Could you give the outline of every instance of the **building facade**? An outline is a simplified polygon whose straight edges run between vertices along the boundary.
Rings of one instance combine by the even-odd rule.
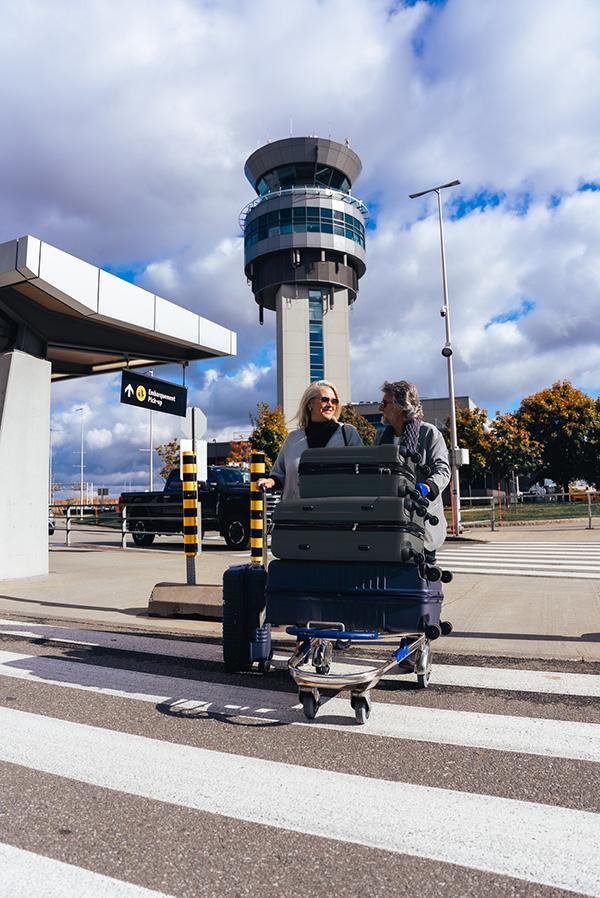
[[[258,305],[261,323],[266,309],[276,312],[277,356],[277,400],[288,423],[295,416],[301,394],[312,380],[326,379],[336,383],[343,404],[350,400],[349,341],[349,306],[356,300],[359,280],[365,272],[365,224],[366,208],[350,191],[361,170],[360,158],[349,147],[328,139],[305,137],[274,141],[256,150],[246,161],[245,174],[258,195],[242,212],[240,220],[244,235],[245,253],[245,271]]]
[[[446,398],[422,398],[421,403],[423,408],[424,420],[442,430],[445,426],[450,414],[450,399]],[[379,408],[379,400],[353,402],[354,409],[378,429],[378,434],[383,431],[384,426],[381,422],[381,412]],[[461,409],[472,410],[477,406],[469,396],[455,396],[456,406]]]

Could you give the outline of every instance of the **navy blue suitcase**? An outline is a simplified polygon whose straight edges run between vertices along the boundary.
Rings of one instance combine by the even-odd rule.
[[[270,624],[265,623],[265,593],[267,573],[264,567],[254,564],[230,566],[225,572],[223,578],[223,656],[225,667],[229,670],[245,671],[251,668],[254,661],[264,661],[270,658],[271,647]]]
[[[394,563],[344,562],[273,560],[269,565],[266,592],[266,618],[271,625],[288,625],[305,626],[310,621],[342,622],[348,630],[375,630],[392,633],[405,632],[421,632],[431,626],[439,626],[443,597],[442,582],[423,579],[419,566]]]

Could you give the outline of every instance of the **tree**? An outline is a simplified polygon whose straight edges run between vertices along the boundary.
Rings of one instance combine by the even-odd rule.
[[[491,423],[490,436],[489,462],[491,467],[497,471],[499,477],[506,478],[514,474],[526,474],[534,472],[539,468],[542,460],[542,445],[533,439],[516,414],[510,413],[503,416],[499,416]]]
[[[376,427],[369,422],[365,417],[359,414],[351,403],[348,403],[342,407],[339,417],[339,421],[353,425],[356,429],[365,445],[372,445],[375,441],[377,433]]]
[[[570,481],[579,478],[594,482],[598,472],[597,452],[600,432],[598,408],[593,399],[573,386],[569,380],[555,382],[551,387],[524,398],[516,413],[519,423],[528,433],[532,441],[537,442],[541,448],[541,461],[535,473],[538,479],[551,478],[559,484],[565,492]]]
[[[250,440],[241,440],[239,441],[232,441],[230,445],[230,452],[226,460],[226,464],[231,465],[245,465],[250,463],[251,445]]]
[[[282,409],[278,407],[272,410],[267,402],[259,402],[257,406],[258,412],[256,417],[250,415],[250,419],[253,425],[253,430],[250,437],[252,449],[256,451],[261,451],[265,453],[265,461],[267,469],[273,464],[288,433]]]
[[[164,465],[160,470],[160,475],[165,481],[172,470],[178,469],[179,465],[179,440],[174,439],[166,443],[156,447],[156,451]]]
[[[488,458],[490,449],[490,439],[488,431],[488,423],[487,410],[477,407],[470,409],[456,406],[457,439],[459,447],[469,449],[469,465],[461,469],[461,475],[470,485],[489,470]],[[443,432],[447,445],[450,446],[451,442],[449,419],[447,419]]]

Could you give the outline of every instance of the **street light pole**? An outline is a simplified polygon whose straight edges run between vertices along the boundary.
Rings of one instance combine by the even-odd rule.
[[[84,419],[83,414],[85,410],[84,407],[79,407],[74,410],[82,413],[81,420],[81,429],[80,452],[80,516],[82,515],[83,503],[83,487],[84,465]]]
[[[438,208],[443,289],[443,305],[440,312],[445,322],[445,344],[442,350],[442,354],[447,360],[448,389],[450,409],[450,432],[451,444],[450,451],[452,532],[457,536],[461,531],[460,488],[458,457],[458,446],[455,397],[453,367],[453,353],[451,339],[450,315],[444,237],[441,193],[443,189],[460,185],[459,179],[424,191],[409,195],[412,199],[436,192]]]

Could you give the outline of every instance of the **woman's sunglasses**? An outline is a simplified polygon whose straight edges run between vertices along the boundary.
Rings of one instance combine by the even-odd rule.
[[[319,398],[322,405],[330,404],[335,407],[339,404],[339,400],[335,398],[333,398],[321,396]]]

